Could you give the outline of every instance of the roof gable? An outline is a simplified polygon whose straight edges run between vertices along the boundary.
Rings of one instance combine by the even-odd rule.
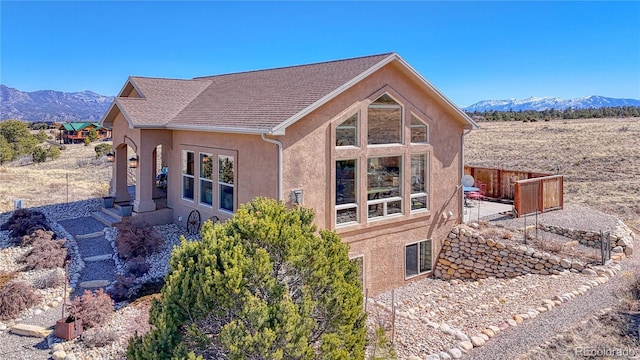
[[[286,128],[391,62],[396,61],[403,66],[408,73],[416,78],[446,106],[450,108],[455,117],[472,129],[478,126],[471,119],[395,53],[383,54],[329,62],[203,77],[188,80],[130,77],[102,121],[112,121],[120,110],[132,128],[161,128],[229,132],[283,134]],[[136,97],[128,97],[132,93]]]

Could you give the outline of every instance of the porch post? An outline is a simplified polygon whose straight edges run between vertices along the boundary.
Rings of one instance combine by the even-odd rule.
[[[111,189],[111,195],[115,197],[115,202],[129,202],[131,199],[127,187],[127,174],[128,168],[127,149],[126,144],[124,147],[116,149],[115,154],[115,159],[112,172],[113,170]]]
[[[133,203],[134,209],[137,213],[155,211],[156,209],[156,202],[152,199],[155,186],[154,161],[152,161],[153,155],[153,149],[148,149],[144,146],[141,146],[136,176],[137,180],[136,189],[136,195]]]

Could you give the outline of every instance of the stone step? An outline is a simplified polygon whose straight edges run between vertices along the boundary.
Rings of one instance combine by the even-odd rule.
[[[21,324],[17,324],[12,326],[10,330],[11,332],[16,334],[25,336],[41,338],[45,338],[52,333],[52,330],[39,326],[33,325]]]
[[[112,254],[102,254],[104,255],[99,255],[83,258],[83,261],[88,262],[93,262],[107,260],[111,260],[112,258]]]
[[[80,283],[79,286],[80,287],[84,289],[99,288],[103,288],[109,285],[111,281],[107,280],[92,280],[90,281],[85,281]]]
[[[122,222],[122,218],[117,212],[117,211],[112,208],[102,208],[101,211],[95,212],[92,213],[92,217],[99,221],[107,226],[111,227]]]
[[[87,234],[76,235],[75,238],[78,239],[86,239],[103,236],[105,235],[104,231],[100,231],[96,232]]]

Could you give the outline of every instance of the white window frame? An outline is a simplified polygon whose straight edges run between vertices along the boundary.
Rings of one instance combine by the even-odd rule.
[[[410,116],[410,143],[413,144],[429,144],[430,142],[429,125],[428,125],[420,118],[413,113],[411,113]],[[424,127],[425,129],[426,142],[413,142],[413,128]],[[414,117],[419,123],[420,121],[421,125],[415,125],[414,126],[413,121]]]
[[[236,161],[235,156],[232,155],[218,154],[218,159],[216,167],[217,173],[217,188],[218,200],[217,202],[219,211],[231,214],[235,213],[236,205],[236,190],[235,183],[237,178],[236,173]],[[228,158],[232,159],[233,169],[233,183],[222,182],[220,178],[220,172],[219,165],[222,158]],[[222,188],[222,186],[232,187],[232,193],[233,203],[231,211],[222,207],[222,197],[220,196]]]
[[[198,152],[198,180],[199,178],[198,185],[198,203],[203,206],[209,207],[213,208],[214,198],[215,200],[214,194],[213,179],[212,179],[214,168],[213,164],[210,166],[212,167],[211,172],[211,177],[207,178],[202,176],[202,156],[208,156],[210,160],[209,161],[213,162],[214,157],[212,153]],[[209,203],[202,201],[202,192],[204,187],[202,185],[203,182],[208,182],[211,186],[211,203]]]
[[[369,159],[374,158],[391,158],[395,157],[400,159],[399,171],[398,188],[399,196],[377,199],[373,199],[369,200],[367,195],[366,211],[368,221],[373,221],[395,217],[404,215],[403,207],[404,203],[403,189],[404,167],[404,161],[405,163],[404,155],[400,154],[392,155],[385,155],[367,156],[367,169],[369,165]],[[372,205],[379,205],[383,204],[383,211],[381,216],[377,216],[371,217],[369,213],[369,207]],[[400,201],[400,212],[391,214],[388,213],[388,203]],[[369,180],[369,174],[367,171],[367,193],[368,195],[370,187]]]
[[[426,153],[416,153],[410,154],[410,174],[412,182],[414,181],[413,176],[411,169],[412,164],[413,160],[412,157],[416,155],[422,155],[425,157],[424,172],[424,192],[420,192],[414,193],[412,186],[410,192],[410,200],[411,204],[410,209],[411,213],[414,213],[427,211],[430,209],[429,202],[430,204],[429,191],[429,165],[430,163],[429,154],[425,152]],[[420,197],[426,197],[426,206],[427,207],[413,210],[413,199]]]
[[[405,279],[409,279],[429,273],[433,272],[434,265],[433,262],[433,239],[426,239],[420,240],[415,242],[404,244],[404,273]],[[420,272],[420,244],[429,242],[431,247],[431,258],[429,264],[429,270],[424,271]],[[407,247],[411,246],[413,245],[417,245],[416,271],[416,274],[412,275],[407,275]]]
[[[360,212],[358,200],[359,198],[359,181],[360,183],[359,175],[360,173],[358,164],[359,162],[357,158],[348,158],[346,159],[339,159],[335,160],[334,165],[334,174],[336,174],[336,183],[337,181],[337,162],[342,161],[347,161],[351,160],[355,161],[355,172],[354,176],[355,196],[356,203],[336,204],[338,198],[334,199],[335,215],[335,222],[337,227],[346,226],[355,224],[359,223],[359,212]],[[342,223],[338,223],[338,211],[348,209],[356,208],[356,220]],[[337,193],[337,187],[336,189],[336,195]]]
[[[350,115],[339,124],[335,127],[335,131],[336,143],[338,139],[338,128],[354,128],[355,132],[355,145],[339,145],[335,144],[335,148],[358,148],[360,144],[360,135],[359,137],[360,131],[360,112]],[[355,116],[356,118],[356,122],[355,126],[347,125],[341,125]]]
[[[404,145],[404,107],[400,101],[399,101],[389,93],[384,93],[377,97],[372,103],[368,105],[367,109],[400,109],[399,142],[394,142],[378,144],[373,144],[369,143],[369,134],[371,121],[369,111],[367,111],[367,147],[376,147],[391,146]],[[398,105],[388,104],[375,104],[373,103],[385,95],[389,96]]]
[[[195,151],[191,150],[182,150],[181,159],[181,198],[186,201],[195,202],[195,198],[197,193],[196,189],[195,174]],[[189,198],[184,196],[185,190],[185,178],[191,178],[193,185],[193,198]],[[188,153],[193,154],[193,174],[187,174],[184,167],[188,162]]]

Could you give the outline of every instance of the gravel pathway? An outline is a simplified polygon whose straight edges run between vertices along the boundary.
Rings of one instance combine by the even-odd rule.
[[[515,328],[510,328],[498,334],[483,346],[472,350],[468,357],[475,360],[513,359],[548,340],[553,336],[566,330],[580,321],[586,320],[595,315],[601,310],[608,307],[615,307],[620,303],[616,295],[634,279],[630,276],[623,276],[619,274],[606,283],[593,288],[583,295],[533,319],[527,320]],[[621,274],[625,272],[632,272],[637,273],[640,269],[640,256],[636,255],[621,262]],[[640,249],[640,241],[636,240],[634,245],[636,249]]]
[[[75,239],[78,246],[79,253],[85,258],[93,256],[109,254],[113,254],[113,249],[110,243],[106,240],[104,235],[85,239]]]
[[[69,233],[75,236],[93,233],[102,231],[106,226],[90,216],[87,216],[76,219],[70,219],[58,221],[58,223],[64,227]]]

